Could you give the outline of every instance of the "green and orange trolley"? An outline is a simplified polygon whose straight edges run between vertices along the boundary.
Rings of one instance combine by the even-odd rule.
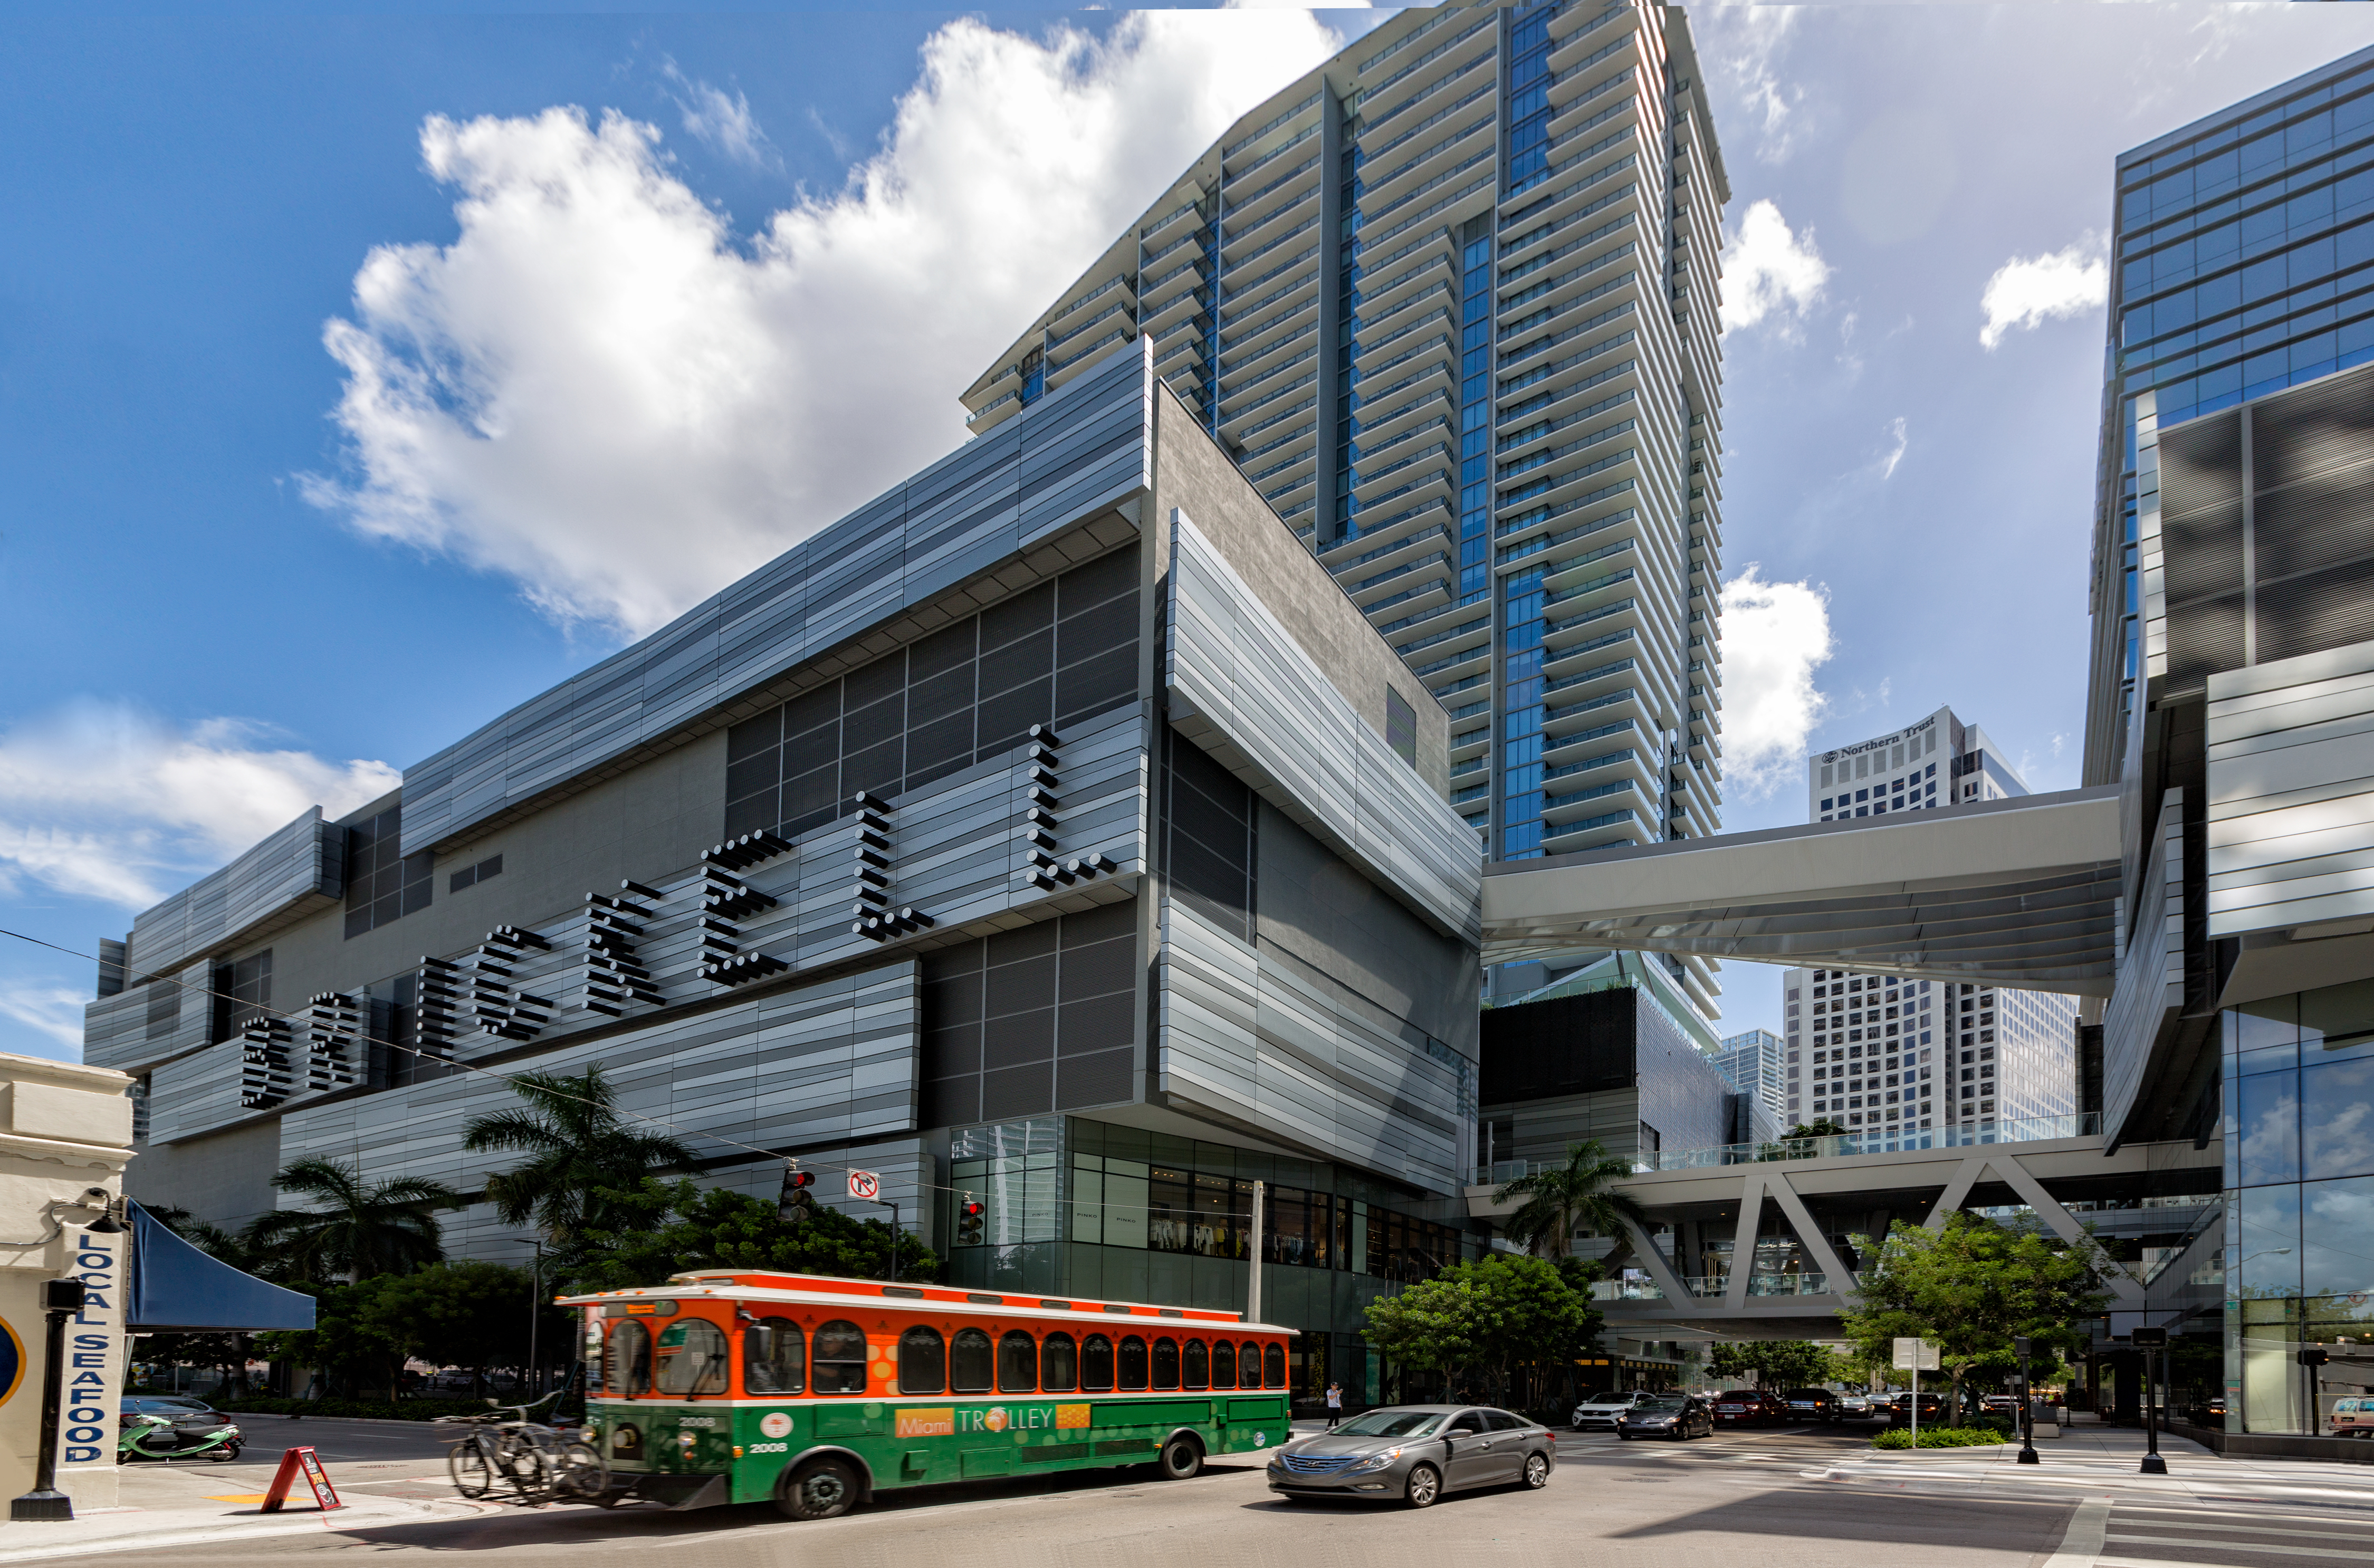
[[[793,1519],[830,1518],[886,1489],[1047,1471],[1154,1464],[1166,1478],[1194,1477],[1207,1456],[1264,1449],[1288,1437],[1287,1343],[1295,1330],[1248,1322],[1238,1313],[756,1271],[721,1270],[676,1275],[666,1286],[559,1298],[582,1313],[590,1391],[586,1434],[608,1465],[607,1503],[638,1497],[682,1508],[770,1500]]]

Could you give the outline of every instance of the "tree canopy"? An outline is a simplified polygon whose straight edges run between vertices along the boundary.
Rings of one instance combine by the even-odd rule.
[[[1501,1399],[1521,1367],[1567,1363],[1587,1351],[1603,1319],[1556,1262],[1541,1257],[1498,1253],[1487,1257],[1453,1264],[1432,1279],[1369,1303],[1362,1336],[1383,1355],[1410,1367],[1440,1372],[1452,1378],[1481,1377]]]
[[[821,1208],[806,1221],[793,1225],[769,1201],[722,1188],[703,1188],[688,1179],[671,1181],[645,1178],[629,1190],[604,1194],[605,1212],[617,1226],[615,1230],[586,1231],[565,1266],[577,1289],[594,1291],[662,1284],[674,1273],[707,1268],[733,1267],[812,1273],[864,1279],[890,1279],[892,1231],[887,1223]],[[898,1278],[927,1281],[940,1278],[941,1260],[912,1236],[901,1235],[898,1244]]]
[[[616,1088],[597,1062],[577,1076],[523,1071],[510,1080],[523,1104],[474,1118],[464,1127],[464,1149],[473,1151],[517,1151],[528,1157],[516,1167],[487,1176],[485,1193],[504,1224],[537,1224],[557,1245],[567,1246],[584,1230],[619,1230],[618,1217],[609,1211],[610,1194],[633,1191],[646,1177],[662,1171],[689,1169],[695,1158],[690,1147],[671,1135],[642,1130],[617,1112]]]
[[[438,1261],[444,1255],[437,1210],[461,1208],[463,1197],[441,1184],[417,1176],[366,1184],[357,1167],[319,1156],[293,1161],[272,1179],[275,1188],[313,1199],[318,1207],[273,1210],[253,1220],[241,1237],[246,1248],[291,1280],[319,1284],[408,1271]],[[215,1227],[204,1226],[209,1243],[222,1235]]]
[[[1709,1373],[1718,1381],[1739,1380],[1757,1373],[1758,1385],[1783,1389],[1813,1385],[1841,1378],[1839,1358],[1824,1348],[1810,1341],[1786,1340],[1717,1344],[1711,1348]]]
[[[1568,1255],[1575,1231],[1585,1226],[1614,1238],[1628,1236],[1628,1225],[1645,1226],[1648,1215],[1638,1200],[1613,1185],[1632,1173],[1629,1162],[1609,1154],[1597,1138],[1569,1144],[1564,1163],[1507,1182],[1492,1195],[1496,1206],[1520,1197],[1526,1201],[1500,1223],[1503,1232],[1519,1244],[1559,1257]]]
[[[1886,1358],[1896,1337],[1922,1338],[1936,1344],[1958,1401],[1966,1377],[2009,1358],[2014,1336],[2028,1336],[2041,1350],[2072,1345],[2080,1325],[2099,1315],[2111,1299],[2098,1281],[2110,1264],[2089,1237],[2076,1244],[1957,1210],[1938,1231],[1899,1220],[1877,1248],[1870,1248],[1853,1307],[1839,1314],[1846,1333],[1868,1356]]]

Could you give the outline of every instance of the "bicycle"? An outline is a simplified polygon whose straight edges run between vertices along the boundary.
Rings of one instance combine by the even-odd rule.
[[[581,1439],[565,1437],[556,1429],[530,1419],[530,1410],[560,1397],[559,1391],[530,1405],[499,1406],[490,1400],[488,1413],[438,1418],[434,1424],[469,1426],[476,1429],[455,1441],[448,1455],[449,1473],[458,1491],[466,1499],[484,1500],[507,1482],[523,1503],[541,1503],[560,1497],[600,1498],[608,1489],[607,1464],[597,1449]],[[504,1419],[505,1411],[515,1412],[515,1419]]]

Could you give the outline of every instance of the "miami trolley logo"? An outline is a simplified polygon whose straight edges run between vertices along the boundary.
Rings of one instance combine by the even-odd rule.
[[[762,1417],[758,1427],[764,1436],[770,1439],[781,1439],[788,1437],[793,1429],[793,1418],[787,1413],[781,1411],[771,1411]]]

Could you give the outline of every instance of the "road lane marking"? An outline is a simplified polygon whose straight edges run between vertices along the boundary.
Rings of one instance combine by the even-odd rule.
[[[2044,1563],[2044,1568],[2100,1568],[2098,1555],[2102,1550],[2112,1501],[2105,1496],[2083,1499],[2074,1512],[2056,1552]]]

